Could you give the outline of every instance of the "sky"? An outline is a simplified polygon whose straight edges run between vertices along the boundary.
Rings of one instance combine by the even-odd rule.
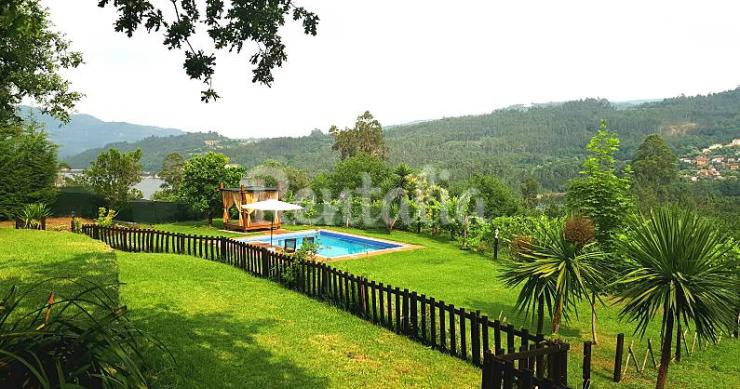
[[[510,105],[600,97],[615,101],[702,94],[732,89],[740,84],[740,1],[664,1],[572,1],[300,0],[295,2],[319,14],[318,36],[305,36],[298,24],[289,23],[282,29],[288,55],[287,63],[276,71],[272,88],[251,83],[250,53],[219,52],[214,84],[222,99],[206,105],[200,101],[201,82],[188,79],[182,68],[183,52],[166,50],[160,34],[147,35],[143,30],[131,38],[113,31],[114,9],[99,9],[94,0],[43,0],[58,31],[64,32],[86,61],[81,67],[64,73],[76,90],[86,94],[77,106],[77,112],[90,114],[107,121],[121,121],[198,131],[215,131],[233,138],[301,136],[316,128],[326,131],[332,125],[351,126],[358,115],[368,109],[384,125],[487,112]],[[207,47],[207,38],[201,35],[195,46]],[[169,1],[160,1],[166,11]]]

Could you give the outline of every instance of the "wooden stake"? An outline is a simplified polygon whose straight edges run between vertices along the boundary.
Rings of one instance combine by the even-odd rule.
[[[657,369],[657,365],[656,360],[654,355],[654,351],[652,345],[650,337],[648,340],[648,351],[650,354],[652,362],[654,368]]]

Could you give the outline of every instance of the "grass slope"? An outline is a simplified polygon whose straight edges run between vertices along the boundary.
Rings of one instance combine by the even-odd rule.
[[[16,230],[8,228],[0,228],[0,293],[6,293],[13,284],[24,290],[41,281],[48,280],[45,285],[34,290],[25,303],[37,307],[46,303],[50,291],[53,290],[62,296],[81,291],[81,287],[76,282],[89,280],[101,285],[111,285],[118,281],[118,267],[113,250],[101,242],[90,239],[84,236],[63,232],[53,232],[29,230]],[[112,293],[117,293],[117,288],[111,288]]]
[[[333,262],[331,265],[368,278],[406,288],[467,308],[477,309],[493,318],[498,318],[501,314],[516,325],[534,329],[532,323],[513,313],[518,290],[507,288],[497,279],[502,269],[488,257],[474,252],[460,250],[455,243],[445,237],[424,235],[401,231],[388,232],[338,228],[332,229],[419,245],[424,248],[350,260]],[[606,306],[597,307],[599,344],[593,348],[593,387],[652,388],[657,372],[650,368],[650,361],[644,376],[638,375],[631,363],[626,378],[619,384],[611,382],[616,344],[616,334],[623,332],[626,336],[626,347],[631,341],[635,341],[635,352],[641,364],[647,348],[647,337],[651,338],[656,347],[660,332],[658,320],[651,326],[644,339],[632,334],[635,325],[620,321],[618,316],[619,308],[613,300],[605,299]],[[736,361],[740,359],[740,342],[726,338],[717,345],[711,345],[687,357],[684,350],[682,362],[672,365],[669,371],[669,383],[671,387],[695,388],[715,387],[740,388],[740,377],[736,372]],[[578,308],[581,317],[574,317],[561,328],[562,337],[571,343],[572,349],[570,361],[569,383],[580,382],[582,342],[591,339],[590,316],[590,306],[584,302]],[[200,234],[227,235],[214,228],[209,228],[202,221],[184,224],[162,225],[168,229],[185,229]],[[291,231],[307,228],[303,226],[284,226]],[[546,322],[546,331],[551,323]]]
[[[311,300],[268,281],[255,278],[229,266],[187,256],[113,252],[104,245],[82,236],[61,232],[23,231],[0,229],[0,282],[3,290],[12,283],[24,287],[51,276],[87,277],[103,283],[119,278],[123,284],[120,289],[121,302],[129,307],[132,317],[139,326],[162,341],[176,359],[176,365],[169,364],[159,352],[149,353],[150,366],[156,371],[155,387],[202,388],[206,387],[319,388],[367,387],[374,388],[419,387],[475,387],[479,385],[480,371],[469,365],[431,350],[321,303]],[[49,287],[69,291],[74,287],[64,280]],[[35,296],[38,303],[45,303],[46,291]]]

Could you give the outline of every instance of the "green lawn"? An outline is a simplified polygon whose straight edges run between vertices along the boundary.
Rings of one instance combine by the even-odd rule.
[[[399,387],[479,387],[480,371],[465,363],[425,348],[404,338],[360,320],[346,313],[225,265],[187,256],[114,252],[101,243],[83,236],[62,232],[25,231],[0,229],[0,284],[4,290],[12,283],[24,287],[52,276],[86,277],[104,283],[121,278],[120,301],[129,307],[133,319],[140,327],[160,339],[175,357],[176,365],[168,364],[159,351],[148,354],[148,364],[153,370],[156,387],[210,388],[221,387],[283,388],[360,387],[394,388]],[[68,281],[56,281],[48,288],[68,293],[75,287]],[[37,305],[46,301],[46,291],[34,295]]]
[[[419,245],[424,248],[350,260],[333,262],[334,266],[368,278],[417,291],[455,305],[478,310],[496,319],[503,311],[503,316],[518,326],[535,327],[515,315],[513,307],[519,290],[508,289],[499,281],[500,267],[489,257],[460,249],[446,238],[398,231],[389,234],[384,231],[362,231],[354,229],[332,228],[339,230]],[[719,387],[740,388],[740,375],[736,364],[740,357],[740,341],[725,338],[717,345],[710,345],[705,349],[685,358],[680,362],[671,366],[669,373],[669,387],[694,388]],[[627,345],[634,339],[636,352],[641,364],[646,348],[647,339],[641,341],[639,336],[632,336],[634,325],[618,320],[618,308],[612,300],[606,300],[606,307],[598,307],[598,332],[600,344],[593,349],[593,377],[596,387],[645,388],[653,386],[657,374],[655,370],[647,369],[644,377],[637,376],[632,365],[625,381],[618,385],[611,382],[617,332],[625,332]],[[569,373],[569,383],[578,382],[581,372],[582,341],[591,339],[590,306],[586,303],[579,305],[580,318],[573,317],[561,330],[562,336],[572,344]],[[655,322],[646,336],[652,337],[654,345],[659,338],[659,321]]]
[[[506,287],[497,279],[501,268],[489,257],[468,251],[463,251],[445,237],[432,236],[401,231],[388,232],[338,228],[332,229],[415,244],[423,247],[416,250],[404,251],[359,259],[331,262],[334,266],[368,278],[406,288],[467,308],[477,309],[493,318],[504,317],[510,322],[533,329],[532,325],[516,315],[513,307],[518,291]],[[626,343],[635,342],[635,351],[641,364],[646,351],[647,337],[651,337],[655,345],[659,337],[659,322],[653,323],[644,340],[632,335],[634,326],[630,323],[620,321],[618,317],[619,310],[614,301],[607,298],[606,306],[598,308],[598,325],[599,345],[593,348],[593,373],[594,387],[648,388],[653,386],[657,372],[648,366],[644,377],[639,376],[631,365],[624,381],[618,385],[611,381],[616,342],[616,334],[622,332],[626,335]],[[669,373],[669,382],[672,387],[694,388],[715,387],[719,381],[729,387],[740,387],[740,377],[737,373],[736,361],[740,359],[740,341],[725,338],[717,345],[710,345],[688,357],[684,351],[684,360],[671,366]],[[580,318],[573,317],[561,330],[562,337],[571,343],[572,348],[569,373],[571,383],[580,382],[582,342],[590,339],[590,307],[585,303],[579,306]],[[210,230],[200,222],[200,227],[190,227],[206,233]],[[307,228],[300,226],[285,226],[292,230]]]

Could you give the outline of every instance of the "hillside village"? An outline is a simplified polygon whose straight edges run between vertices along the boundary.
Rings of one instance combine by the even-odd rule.
[[[730,178],[736,178],[740,177],[740,138],[736,138],[727,144],[713,144],[701,150],[699,154],[692,157],[688,157],[680,158],[680,167],[684,177],[688,178],[692,181],[697,181],[703,179],[720,180]]]

